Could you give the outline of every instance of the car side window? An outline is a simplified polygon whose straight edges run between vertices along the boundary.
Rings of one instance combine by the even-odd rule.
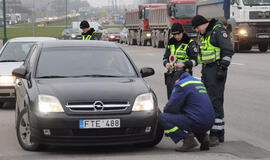
[[[32,68],[33,64],[32,64],[35,59],[35,57],[36,57],[34,53],[36,52],[37,48],[36,44],[35,46],[32,47],[29,54],[28,54],[27,58],[25,62],[25,66],[28,71],[29,71],[30,68]]]

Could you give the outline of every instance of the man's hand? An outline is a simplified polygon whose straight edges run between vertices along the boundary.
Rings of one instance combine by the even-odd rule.
[[[169,63],[166,64],[166,69],[169,70],[173,69],[172,68],[171,64]]]
[[[225,79],[226,75],[226,69],[218,68],[217,71],[216,75],[217,77],[218,82],[219,81],[223,81]]]
[[[177,68],[181,68],[185,67],[184,63],[175,63],[177,64],[173,67]]]

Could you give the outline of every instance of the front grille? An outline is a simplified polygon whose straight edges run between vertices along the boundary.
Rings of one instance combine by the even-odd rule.
[[[10,95],[10,93],[0,93],[0,97],[9,97]]]
[[[71,136],[80,137],[88,137],[108,136],[112,136],[131,135],[138,135],[145,134],[145,128],[143,127],[139,127],[137,128],[120,128],[102,129],[51,129],[51,132],[52,136],[59,137]]]
[[[97,101],[93,102],[71,102],[67,103],[66,107],[69,108],[70,111],[75,112],[111,112],[115,111],[120,112],[118,111],[123,111],[127,110],[130,106],[129,102],[108,102]]]
[[[249,18],[252,19],[270,19],[270,11],[264,11],[266,12],[260,11],[250,11],[249,14]]]

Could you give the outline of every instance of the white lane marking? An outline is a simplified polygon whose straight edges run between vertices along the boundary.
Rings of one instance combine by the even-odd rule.
[[[230,64],[237,65],[244,65],[246,64],[238,63],[232,63]]]

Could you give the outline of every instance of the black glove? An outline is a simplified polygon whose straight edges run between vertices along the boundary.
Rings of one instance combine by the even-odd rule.
[[[223,68],[221,67],[217,69],[217,74],[216,72],[217,75],[216,76],[218,81],[223,81],[225,79],[226,75],[227,68]]]

